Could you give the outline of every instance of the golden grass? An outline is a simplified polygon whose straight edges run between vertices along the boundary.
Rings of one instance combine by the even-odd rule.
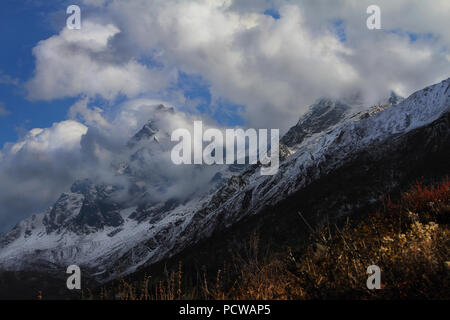
[[[304,249],[287,248],[284,252],[262,254],[258,252],[259,240],[256,235],[249,239],[247,249],[243,255],[236,255],[231,268],[218,270],[215,281],[207,280],[206,272],[202,273],[200,284],[187,284],[183,280],[182,266],[180,262],[177,270],[170,272],[166,271],[165,280],[150,284],[148,276],[139,283],[130,284],[123,279],[117,288],[108,290],[102,289],[101,298],[170,300],[175,299],[248,299],[255,300],[278,299],[396,299],[450,299],[449,277],[450,233],[449,225],[450,201],[450,184],[448,178],[440,184],[427,187],[419,183],[408,192],[404,193],[398,201],[394,202],[388,197],[384,200],[380,210],[357,221],[348,220],[340,226],[329,224],[311,234],[311,244]],[[370,290],[366,288],[367,267],[374,264],[381,268],[382,290]]]

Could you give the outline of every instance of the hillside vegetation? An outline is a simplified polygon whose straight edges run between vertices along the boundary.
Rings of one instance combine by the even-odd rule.
[[[386,197],[378,211],[357,219],[348,219],[338,224],[328,223],[318,230],[313,229],[299,212],[299,216],[311,231],[311,243],[302,248],[287,248],[284,252],[264,253],[258,252],[259,242],[257,234],[249,240],[245,254],[236,254],[233,260],[219,270],[213,280],[199,270],[196,281],[184,275],[181,261],[177,270],[167,270],[163,278],[157,279],[146,277],[139,282],[128,283],[123,278],[117,286],[102,289],[98,298],[109,299],[266,299],[450,299],[450,230],[449,226],[450,204],[450,183],[448,178],[439,184],[427,186],[417,183],[410,191],[403,193],[397,201],[391,201],[390,197]],[[378,265],[381,270],[381,290],[369,290],[366,286],[368,275],[366,271],[369,265]],[[94,298],[91,293],[84,298]]]

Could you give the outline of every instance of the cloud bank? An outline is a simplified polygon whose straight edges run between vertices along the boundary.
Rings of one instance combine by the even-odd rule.
[[[64,29],[59,35],[43,41],[34,50],[37,63],[37,74],[28,84],[30,97],[50,99],[82,93],[110,98],[120,93],[131,97],[143,92],[157,94],[174,86],[177,72],[201,75],[209,84],[214,99],[224,98],[245,107],[242,116],[249,126],[287,129],[309,103],[322,96],[338,97],[360,90],[369,103],[386,97],[392,89],[405,96],[450,74],[449,54],[450,38],[448,34],[450,9],[447,1],[435,1],[431,4],[423,1],[378,1],[382,14],[382,30],[368,30],[366,25],[368,1],[276,1],[272,2],[207,0],[181,1],[142,0],[130,1],[93,1],[85,0],[84,4],[100,7],[101,17],[95,25],[87,16],[80,34]],[[263,14],[269,8],[279,13],[279,19]]]

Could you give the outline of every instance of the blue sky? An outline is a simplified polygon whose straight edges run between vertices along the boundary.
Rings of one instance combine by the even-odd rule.
[[[7,142],[13,142],[27,130],[37,127],[48,127],[54,122],[65,118],[68,108],[76,99],[67,99],[49,102],[43,101],[32,102],[26,99],[26,93],[21,84],[32,76],[35,65],[32,50],[39,41],[49,37],[57,32],[57,17],[60,16],[60,25],[64,19],[64,10],[55,11],[55,2],[51,5],[45,4],[49,1],[21,1],[7,0],[2,2],[2,9],[0,13],[0,43],[5,44],[0,52],[0,75],[20,82],[18,83],[0,83],[0,101],[9,112],[7,116],[0,117],[0,146]]]

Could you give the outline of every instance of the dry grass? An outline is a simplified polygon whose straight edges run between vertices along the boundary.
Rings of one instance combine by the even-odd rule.
[[[197,282],[188,286],[181,280],[183,276],[181,262],[176,271],[166,272],[165,280],[150,284],[147,277],[140,283],[130,284],[122,280],[118,288],[107,291],[102,289],[101,298],[172,300],[170,299],[250,299],[254,300],[279,299],[398,299],[406,298],[450,299],[449,273],[450,237],[449,221],[450,209],[450,184],[448,178],[443,183],[427,187],[418,184],[394,203],[387,197],[379,211],[356,222],[348,220],[339,227],[330,224],[311,234],[312,243],[304,249],[298,251],[289,249],[285,252],[272,254],[258,252],[259,240],[257,236],[251,238],[243,255],[236,255],[231,268],[218,270],[215,280],[208,279],[205,271]],[[374,264],[382,269],[382,290],[370,290],[366,289],[367,267]]]
[[[304,289],[304,294],[297,298],[425,298],[430,299],[449,298],[449,271],[446,266],[450,251],[450,232],[448,224],[448,218],[450,211],[450,200],[449,182],[448,180],[436,186],[424,187],[419,184],[412,190],[404,194],[398,203],[393,203],[387,198],[382,210],[353,225],[349,221],[341,228],[327,229],[320,232],[321,243],[308,247],[297,266],[295,275],[298,279],[298,285]],[[367,267],[373,264],[378,265],[382,271],[382,284],[383,290],[377,291],[368,290],[365,285],[367,277],[366,272]]]

